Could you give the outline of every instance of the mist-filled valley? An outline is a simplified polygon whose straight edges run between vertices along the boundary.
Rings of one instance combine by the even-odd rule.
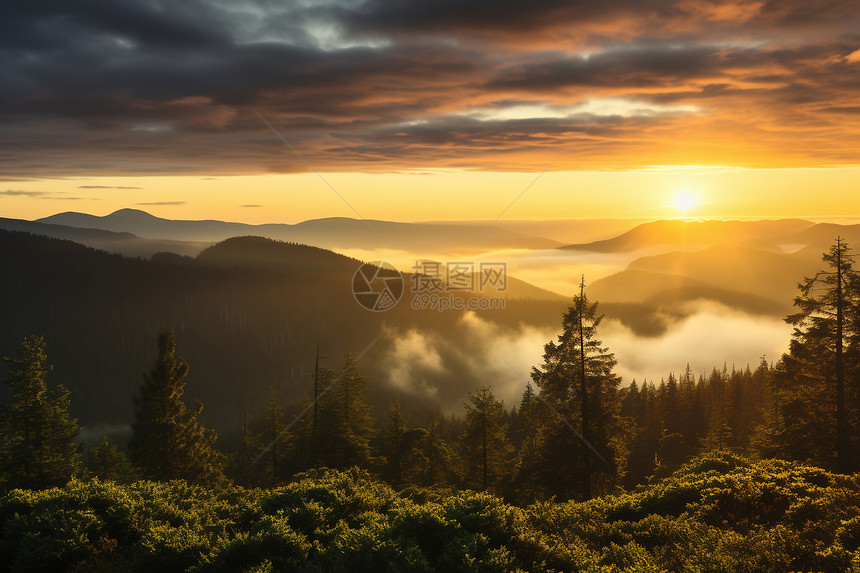
[[[92,436],[129,428],[134,394],[155,353],[154,341],[160,326],[174,327],[179,347],[191,366],[187,396],[205,403],[204,419],[226,435],[237,432],[243,413],[262,414],[270,387],[276,387],[286,402],[298,404],[309,395],[317,345],[324,365],[338,369],[349,355],[362,354],[359,369],[369,377],[372,402],[381,408],[395,397],[420,418],[461,412],[464,397],[487,382],[508,405],[517,403],[547,343],[560,333],[560,319],[584,275],[588,295],[605,315],[599,338],[616,356],[622,383],[660,380],[689,366],[694,373],[707,375],[714,367],[742,368],[777,359],[787,348],[792,328],[782,320],[791,310],[797,282],[817,271],[821,253],[837,234],[853,244],[860,238],[860,225],[838,225],[798,220],[758,221],[636,221],[613,237],[624,221],[570,222],[551,226],[553,239],[536,236],[540,224],[488,227],[486,222],[409,224],[334,219],[293,225],[250,225],[158,219],[140,211],[125,210],[103,218],[67,213],[35,222],[0,220],[0,243],[7,272],[1,285],[3,324],[0,346],[10,351],[25,334],[45,334],[56,380],[72,390],[72,410]],[[419,260],[436,262],[505,263],[504,308],[465,310],[413,309],[408,285],[416,280]],[[407,289],[398,305],[386,312],[369,312],[357,304],[350,287],[360,261],[387,261],[403,272]]]

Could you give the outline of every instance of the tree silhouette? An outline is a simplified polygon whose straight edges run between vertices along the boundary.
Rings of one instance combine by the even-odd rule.
[[[263,482],[261,474],[263,469],[261,464],[254,463],[257,457],[263,448],[261,435],[253,432],[247,421],[246,413],[243,408],[242,426],[240,432],[238,449],[233,453],[228,469],[229,475],[235,483],[244,487],[251,487],[259,485]]]
[[[430,423],[423,436],[418,443],[418,450],[420,454],[420,469],[416,478],[418,485],[429,486],[453,483],[455,479],[455,475],[452,460],[453,456],[451,444],[444,437],[444,431],[450,423],[444,417],[440,417]]]
[[[203,407],[199,402],[193,410],[186,406],[182,398],[189,369],[188,365],[176,352],[175,338],[172,329],[163,328],[158,335],[159,355],[151,372],[144,377],[139,396],[135,401],[135,418],[130,446],[132,460],[146,478],[159,480],[182,479],[193,482],[202,482],[221,478],[221,456],[213,447],[217,436],[214,431],[203,426],[198,420]]]
[[[538,437],[529,455],[540,459],[527,460],[527,464],[541,475],[538,479],[555,495],[564,498],[572,497],[569,489],[571,480],[578,479],[581,485],[582,497],[588,499],[592,496],[593,474],[599,472],[614,480],[616,473],[613,440],[617,431],[617,421],[620,399],[617,390],[620,380],[612,371],[617,361],[597,337],[597,329],[603,317],[597,314],[597,302],[591,303],[586,297],[584,277],[577,295],[562,318],[562,332],[555,343],[551,341],[544,346],[544,365],[533,369],[532,376],[544,405],[550,409],[538,417],[543,427],[538,430]],[[596,456],[600,465],[596,470],[592,459]]]
[[[846,399],[845,376],[846,370],[845,351],[856,334],[851,331],[854,324],[849,318],[857,313],[858,301],[855,286],[857,281],[849,246],[838,237],[822,258],[828,267],[798,284],[799,294],[793,301],[798,310],[784,319],[795,328],[789,354],[785,359],[785,377],[791,377],[822,386],[832,398],[826,401],[835,405],[835,439],[836,467],[839,471],[848,472],[853,465],[849,432]]]
[[[374,434],[375,421],[371,407],[367,401],[369,380],[360,374],[355,360],[347,355],[343,369],[317,368],[314,378],[316,400],[308,399],[305,403],[305,409],[309,415],[304,417],[302,426],[295,437],[295,467],[299,470],[311,467],[348,468],[354,466],[369,468],[371,460],[370,441]]]
[[[12,396],[11,403],[2,409],[0,420],[0,462],[0,475],[6,486],[12,488],[41,488],[63,484],[78,472],[80,465],[80,446],[73,441],[81,429],[76,419],[69,416],[69,393],[62,384],[48,388],[45,378],[52,367],[47,364],[46,345],[43,336],[29,336],[24,338],[15,357],[4,357],[9,372],[4,381],[11,386]]]
[[[355,359],[346,355],[344,369],[334,377],[341,377],[335,383],[328,395],[328,412],[330,421],[325,431],[321,429],[322,435],[328,434],[330,442],[325,442],[325,450],[331,449],[334,455],[332,467],[348,467],[352,466],[367,467],[371,456],[369,443],[374,434],[375,422],[372,409],[366,400],[370,381],[359,373]],[[331,435],[333,430],[335,435]]]
[[[102,481],[113,481],[119,483],[129,483],[135,480],[137,476],[133,467],[125,453],[118,449],[117,445],[112,443],[108,436],[104,435],[101,443],[91,449],[90,472]]]
[[[269,403],[266,414],[267,438],[270,442],[269,449],[271,483],[276,486],[279,482],[279,452],[283,447],[284,441],[282,434],[285,428],[283,421],[284,412],[278,402],[278,397],[274,386],[271,386],[269,396]],[[247,430],[247,426],[243,427],[242,444],[243,448],[247,448],[250,437]]]
[[[423,455],[417,449],[427,432],[422,429],[408,427],[409,418],[400,406],[399,401],[395,401],[390,408],[378,437],[378,450],[385,460],[385,467],[383,475],[394,487],[398,487],[404,483],[411,483],[420,469],[419,464]]]
[[[504,405],[496,399],[491,389],[485,386],[474,392],[470,393],[465,403],[465,427],[460,439],[463,481],[469,487],[485,490],[512,472],[513,448],[508,437]]]

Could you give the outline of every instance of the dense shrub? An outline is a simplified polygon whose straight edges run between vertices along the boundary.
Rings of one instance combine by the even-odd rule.
[[[693,460],[670,476],[622,495],[602,497],[585,503],[545,501],[520,509],[486,493],[460,492],[401,495],[363,471],[317,471],[299,476],[294,482],[274,490],[209,489],[179,481],[161,483],[144,481],[124,486],[92,480],[41,491],[12,490],[0,499],[0,570],[7,571],[303,571],[312,572],[335,571],[499,571],[694,571],[698,572],[759,571],[860,571],[860,484],[857,479],[777,460],[753,461],[719,451]]]

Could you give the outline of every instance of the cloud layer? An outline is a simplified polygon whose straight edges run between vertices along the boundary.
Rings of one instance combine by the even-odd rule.
[[[860,132],[860,14],[849,0],[777,0],[732,2],[705,0],[591,2],[548,0],[503,4],[486,0],[321,0],[310,2],[88,0],[84,2],[8,0],[0,8],[0,74],[5,80],[0,96],[0,175],[10,178],[86,174],[232,173],[301,171],[307,168],[259,119],[258,111],[318,170],[378,171],[417,168],[540,170],[562,149],[574,144],[553,169],[611,169],[685,163],[757,167],[856,164],[855,143]]]

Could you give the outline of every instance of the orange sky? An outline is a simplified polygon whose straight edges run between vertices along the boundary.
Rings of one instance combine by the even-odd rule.
[[[177,219],[218,219],[253,223],[296,222],[312,218],[338,216],[407,221],[493,219],[512,203],[504,219],[561,219],[623,217],[647,218],[686,217],[808,217],[860,217],[860,167],[787,169],[708,169],[683,167],[633,172],[549,172],[541,176],[531,173],[441,171],[406,174],[324,173],[326,183],[315,174],[277,174],[254,176],[203,177],[181,176],[84,178],[9,182],[6,194],[0,195],[0,209],[5,217],[33,219],[64,211],[78,211],[101,215],[129,206],[160,216]]]

